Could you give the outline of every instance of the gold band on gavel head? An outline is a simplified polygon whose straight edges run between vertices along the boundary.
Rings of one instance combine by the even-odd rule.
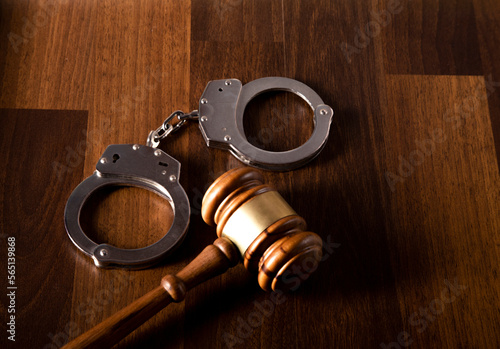
[[[255,197],[250,200],[237,209],[228,220],[223,230],[222,235],[230,239],[238,248],[243,256],[247,249],[260,233],[277,221],[285,217],[297,214],[281,196],[277,191],[269,191]]]

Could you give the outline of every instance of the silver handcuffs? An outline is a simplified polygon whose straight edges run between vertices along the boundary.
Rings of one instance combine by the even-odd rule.
[[[199,107],[200,121],[199,125],[208,147],[227,149],[238,159],[248,165],[268,170],[288,171],[301,166],[308,162],[318,155],[326,143],[328,137],[333,114],[333,109],[324,104],[321,98],[310,88],[306,85],[293,79],[278,77],[270,77],[254,80],[243,86],[239,80],[234,79],[213,81],[209,82],[201,98]],[[245,136],[243,125],[244,112],[247,105],[252,99],[261,94],[270,91],[286,91],[294,93],[304,99],[314,111],[314,130],[309,140],[299,147],[292,150],[281,152],[274,152],[262,150],[249,143]]]
[[[72,242],[82,251],[93,259],[97,267],[117,267],[139,269],[153,265],[173,251],[183,241],[188,229],[190,213],[189,199],[179,182],[180,170],[180,163],[157,147],[162,139],[179,129],[187,120],[199,120],[199,127],[208,147],[227,149],[238,159],[248,165],[268,170],[288,171],[301,166],[315,158],[326,144],[334,112],[313,90],[306,85],[293,79],[278,77],[268,77],[252,81],[245,85],[236,79],[215,80],[209,82],[199,101],[199,110],[186,114],[180,111],[173,112],[158,129],[150,132],[146,145],[133,144],[108,146],[96,166],[95,172],[76,187],[67,201],[64,218],[66,230]],[[166,199],[170,204],[174,213],[174,219],[168,232],[157,242],[144,248],[136,249],[122,249],[106,244],[98,244],[87,237],[80,224],[80,216],[82,208],[92,193],[103,187],[112,185],[140,187],[151,191]],[[249,143],[245,136],[243,125],[243,117],[246,106],[254,97],[269,91],[286,91],[294,93],[304,99],[314,111],[314,130],[309,140],[298,148],[282,152],[273,152],[262,150]],[[171,124],[174,118],[178,119],[177,124]]]

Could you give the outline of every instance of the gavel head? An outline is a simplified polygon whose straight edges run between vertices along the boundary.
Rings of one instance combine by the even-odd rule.
[[[202,204],[202,216],[205,222],[210,225],[217,225],[217,236],[225,237],[232,241],[240,251],[245,266],[249,271],[257,272],[259,285],[266,291],[287,290],[297,285],[297,280],[304,281],[316,269],[322,255],[322,239],[314,233],[305,231],[306,223],[286,202],[275,189],[268,185],[263,183],[263,176],[257,171],[250,168],[237,168],[227,172],[217,179],[206,192]]]

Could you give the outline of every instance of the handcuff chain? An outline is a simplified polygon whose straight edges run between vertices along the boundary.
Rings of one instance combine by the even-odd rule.
[[[150,147],[155,148],[159,145],[160,141],[162,140],[182,127],[186,121],[191,120],[197,120],[199,116],[198,110],[194,110],[191,112],[186,114],[183,111],[177,110],[167,117],[160,127],[155,130],[151,131],[148,136],[146,145]],[[177,118],[180,121],[175,124],[171,124],[172,120],[177,117]]]

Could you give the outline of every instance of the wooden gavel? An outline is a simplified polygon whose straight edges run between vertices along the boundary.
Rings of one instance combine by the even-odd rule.
[[[202,216],[205,222],[211,225],[217,224],[217,238],[213,244],[205,248],[195,259],[176,275],[167,275],[161,279],[161,285],[70,342],[62,348],[108,348],[115,344],[173,301],[178,303],[184,299],[188,290],[201,283],[224,272],[237,264],[242,258],[245,267],[250,271],[258,273],[258,281],[261,288],[267,291],[287,290],[297,284],[288,282],[298,275],[303,281],[315,270],[322,255],[322,239],[314,233],[305,231],[306,223],[285,201],[278,192],[264,182],[260,173],[250,168],[237,168],[227,172],[217,179],[206,192],[202,202]]]

